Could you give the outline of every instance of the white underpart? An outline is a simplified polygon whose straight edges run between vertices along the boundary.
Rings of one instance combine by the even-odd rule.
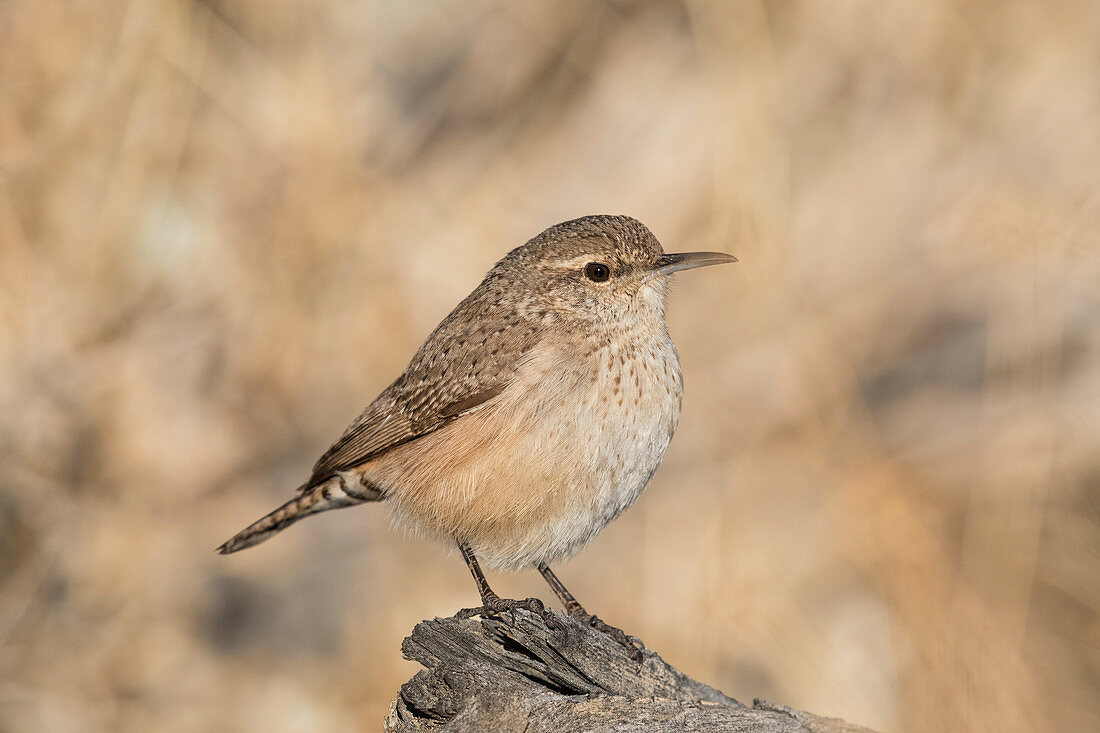
[[[663,288],[644,288],[632,320],[617,323],[613,338],[546,340],[532,351],[506,391],[483,406],[415,442],[387,453],[371,467],[371,480],[385,487],[388,503],[399,521],[445,541],[463,540],[488,566],[515,568],[538,563],[550,563],[572,556],[637,499],[662,460],[677,424],[682,394],[679,360],[662,318]]]

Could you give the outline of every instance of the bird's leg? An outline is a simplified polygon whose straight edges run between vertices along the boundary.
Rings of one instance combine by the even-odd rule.
[[[563,605],[564,609],[569,616],[586,623],[591,616],[566,588],[548,566],[540,563],[536,567],[550,586]]]
[[[465,542],[457,541],[458,547],[476,583],[482,604],[480,607],[462,609],[455,615],[459,618],[467,618],[477,615],[498,615],[507,611],[513,611],[517,608],[525,609],[540,615],[549,626],[553,627],[561,623],[553,618],[552,614],[538,598],[529,598],[522,600],[503,599],[491,589],[483,573],[471,548]]]
[[[458,542],[459,549],[473,577],[479,593],[482,603],[486,606],[491,606],[499,604],[502,599],[491,589],[469,545],[463,542]]]
[[[541,563],[536,566],[539,571],[563,604],[564,609],[569,616],[606,634],[629,650],[636,661],[641,661],[641,650],[645,648],[641,641],[635,637],[627,635],[624,631],[606,623],[593,614],[588,613],[574,597],[546,564]]]

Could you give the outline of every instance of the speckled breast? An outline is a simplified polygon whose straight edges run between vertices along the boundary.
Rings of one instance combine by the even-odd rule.
[[[679,414],[682,386],[677,353],[666,333],[659,339],[619,339],[580,350],[546,342],[535,349],[508,389],[481,408],[409,446],[396,448],[377,462],[370,475],[387,489],[390,505],[399,519],[440,538],[464,540],[490,566],[515,568],[539,562],[549,563],[573,555],[636,499],[650,479],[669,445]]]

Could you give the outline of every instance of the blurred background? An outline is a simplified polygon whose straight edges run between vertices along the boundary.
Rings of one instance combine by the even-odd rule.
[[[590,213],[628,213],[646,222],[669,250],[717,249],[737,254],[740,265],[684,275],[668,309],[688,385],[679,432],[643,499],[558,574],[586,606],[642,639],[685,672],[747,702],[757,696],[890,731],[1086,731],[1100,728],[1100,9],[1089,0],[845,2],[366,2],[8,1],[0,6],[0,723],[3,731],[376,731],[399,685],[418,670],[399,656],[400,641],[417,621],[475,604],[476,590],[460,558],[393,530],[381,506],[325,514],[241,555],[217,557],[212,548],[290,495],[319,454],[401,369],[429,331],[504,253],[555,222]],[[536,572],[489,576],[498,592],[553,598]]]

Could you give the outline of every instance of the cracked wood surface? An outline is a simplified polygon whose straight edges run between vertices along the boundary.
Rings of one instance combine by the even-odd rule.
[[[490,618],[438,618],[419,623],[401,645],[404,656],[426,667],[403,685],[388,714],[384,729],[389,733],[481,733],[488,731],[539,733],[706,731],[737,731],[765,733],[871,733],[867,728],[757,700],[750,707],[676,670],[653,652],[645,649],[641,663],[634,661],[627,650],[604,634],[558,613],[550,627],[539,615],[523,610]]]

